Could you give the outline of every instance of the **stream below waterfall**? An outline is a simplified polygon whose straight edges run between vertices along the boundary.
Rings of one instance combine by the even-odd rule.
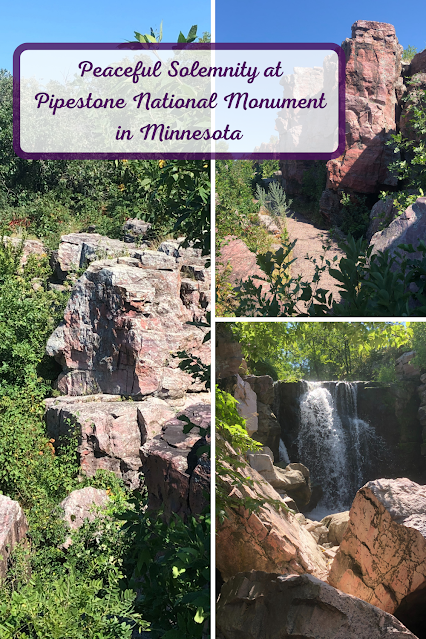
[[[300,398],[300,425],[297,443],[299,461],[309,468],[312,483],[320,484],[322,491],[322,497],[314,511],[307,514],[311,519],[320,519],[328,514],[349,509],[356,492],[370,478],[376,458],[382,458],[386,453],[386,445],[384,441],[368,423],[358,417],[357,406],[357,382],[304,382],[304,391]]]

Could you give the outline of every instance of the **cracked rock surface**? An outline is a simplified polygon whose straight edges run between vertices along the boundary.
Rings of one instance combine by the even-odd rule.
[[[406,478],[399,479],[382,479],[371,481],[358,491],[350,511],[348,526],[330,570],[328,582],[343,591],[360,598],[390,613],[394,613],[406,597],[426,587],[426,487],[417,484]]]

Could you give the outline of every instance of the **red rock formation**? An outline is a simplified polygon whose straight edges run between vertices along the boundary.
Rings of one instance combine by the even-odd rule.
[[[279,512],[270,505],[264,505],[256,512],[251,513],[242,507],[238,509],[228,509],[226,518],[217,525],[216,548],[216,565],[225,581],[239,572],[247,570],[264,570],[268,572],[279,572],[283,574],[301,574],[307,572],[324,579],[327,572],[326,560],[313,537],[298,521],[291,513]],[[241,470],[243,477],[251,477],[255,482],[253,489],[246,485],[241,487],[245,497],[263,499],[267,498],[282,501],[280,496],[263,478],[257,471],[244,465]],[[242,498],[243,493],[238,489],[231,486],[229,478],[223,477],[217,479],[222,482],[230,495]]]
[[[47,352],[63,365],[64,373],[58,378],[58,388],[63,394],[80,395],[99,393],[126,395],[147,395],[155,393],[162,397],[182,397],[186,390],[199,391],[203,386],[178,367],[179,360],[172,355],[180,350],[201,358],[207,364],[211,355],[209,345],[202,343],[206,330],[187,324],[195,319],[204,318],[208,307],[209,277],[194,257],[191,263],[180,263],[178,259],[159,251],[138,251],[133,256],[93,262],[74,287],[64,315],[64,320],[48,340]],[[181,272],[192,267],[195,280],[190,280],[191,292],[185,285],[187,278],[182,281]]]
[[[185,518],[189,514],[195,515],[200,513],[206,505],[205,495],[210,492],[210,460],[205,457],[197,458],[196,449],[206,440],[200,440],[199,429],[194,427],[188,434],[183,434],[183,421],[174,418],[163,425],[161,434],[148,441],[141,447],[140,452],[144,482],[148,491],[148,507],[156,510],[162,508],[165,516],[168,520],[173,512]],[[187,416],[193,423],[202,428],[208,429],[210,425],[210,406],[205,404],[194,404],[180,412]]]
[[[0,495],[0,580],[6,576],[8,560],[14,548],[25,536],[28,530],[28,527],[25,515],[18,502],[14,501],[5,495]]]
[[[405,479],[382,479],[369,482],[357,493],[350,511],[349,523],[331,568],[328,581],[332,585],[347,593],[360,598],[390,613],[394,613],[405,598],[413,593],[426,590],[426,488]],[[425,593],[422,604],[424,609]]]
[[[379,186],[395,184],[396,180],[389,173],[387,166],[393,155],[392,151],[385,145],[392,131],[396,131],[395,111],[396,101],[395,85],[401,73],[401,61],[402,47],[398,43],[394,27],[390,24],[360,20],[352,26],[352,38],[346,40],[342,45],[346,55],[346,149],[342,156],[328,162],[328,188],[336,189],[351,189],[356,192],[367,193],[377,192]]]

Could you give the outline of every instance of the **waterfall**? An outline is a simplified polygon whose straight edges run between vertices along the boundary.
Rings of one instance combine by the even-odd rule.
[[[290,460],[287,449],[283,440],[281,439],[280,438],[279,445],[279,461],[288,464],[290,463]]]
[[[335,511],[348,509],[356,492],[366,481],[366,476],[376,456],[383,453],[384,443],[369,424],[358,417],[357,410],[357,384],[348,382],[323,383],[319,382],[305,382],[306,388],[300,399],[300,428],[297,442],[299,460],[309,468],[313,482],[320,484],[323,494],[320,505]]]

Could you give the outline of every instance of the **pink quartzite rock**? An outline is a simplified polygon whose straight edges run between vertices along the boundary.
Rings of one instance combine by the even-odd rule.
[[[418,73],[426,73],[426,48],[421,52],[416,54],[411,61],[410,66],[410,76]]]
[[[239,573],[223,586],[217,608],[217,639],[333,639],[416,639],[414,635],[394,617],[361,600],[343,593],[311,575],[282,575],[257,571]]]
[[[182,397],[187,390],[196,391],[203,390],[203,385],[178,367],[179,359],[172,355],[180,350],[199,357],[207,364],[210,357],[210,345],[202,343],[206,331],[186,323],[205,316],[208,306],[207,297],[208,281],[199,281],[198,298],[182,299],[180,265],[173,270],[167,260],[177,261],[163,252],[140,251],[135,258],[126,257],[92,263],[82,277],[76,282],[64,314],[64,320],[47,341],[47,352],[62,364],[64,371],[58,379],[58,388],[63,394],[78,395],[100,393],[140,396],[155,394],[161,397]]]
[[[154,510],[164,508],[164,516],[168,520],[173,512],[184,518],[190,514],[194,515],[199,514],[208,502],[204,499],[203,492],[210,492],[210,463],[206,457],[199,459],[195,451],[201,444],[206,443],[204,439],[200,439],[199,428],[192,428],[188,434],[183,433],[184,421],[174,418],[163,425],[161,434],[146,442],[141,448],[140,453],[145,484],[148,491],[148,507]],[[210,406],[206,404],[194,404],[179,413],[186,416],[199,427],[207,429],[210,425]]]
[[[86,397],[60,397],[46,400],[46,411],[45,418],[49,435],[55,439],[55,446],[60,444],[60,438],[69,433],[73,426],[77,426],[80,440],[78,448],[81,470],[88,476],[94,475],[98,469],[110,470],[123,479],[126,484],[133,489],[139,488],[141,464],[139,453],[140,447],[148,440],[159,434],[164,423],[175,417],[176,411],[163,400],[153,397],[137,402],[121,401],[119,396],[98,395]]]
[[[223,271],[228,263],[231,268],[228,279],[234,286],[254,275],[264,275],[256,263],[256,255],[250,251],[242,240],[226,237],[227,242],[221,248],[218,267],[219,272]]]
[[[333,562],[328,579],[330,584],[349,594],[356,596],[390,613],[394,613],[405,598],[425,588],[426,583],[426,488],[405,478],[400,479],[381,479],[369,482],[358,491],[350,511],[349,523],[339,549]]]
[[[269,504],[262,507],[256,512],[251,513],[242,507],[229,509],[224,520],[217,524],[216,547],[216,565],[225,581],[240,572],[248,570],[261,570],[286,574],[294,573],[301,574],[307,572],[324,579],[327,573],[326,560],[311,534],[301,526],[292,513],[279,512]],[[242,460],[241,472],[244,477],[250,477],[256,482],[252,489],[247,484],[238,488],[232,487],[228,477],[217,477],[219,481],[230,496],[241,499],[243,495],[247,497],[264,499],[269,498],[283,503],[280,496],[263,478],[256,470],[247,467]]]
[[[60,504],[64,511],[64,519],[71,530],[75,530],[81,527],[85,520],[93,521],[96,516],[96,509],[106,508],[109,498],[106,490],[98,489],[91,487],[85,487],[85,488],[72,491]]]
[[[399,44],[392,25],[384,23],[359,20],[352,27],[352,38],[346,40],[342,45],[346,55],[346,148],[342,157],[328,161],[328,180],[327,187],[335,190],[339,188],[350,189],[362,193],[370,193],[377,192],[379,185],[396,185],[396,178],[391,176],[387,166],[394,157],[393,152],[385,143],[396,129],[395,114],[396,97],[395,86],[401,71],[401,60],[402,48]]]
[[[26,264],[30,255],[33,255],[41,257],[45,257],[47,254],[47,250],[43,243],[39,240],[25,240],[22,244],[22,239],[18,237],[14,237],[4,236],[3,240],[5,244],[10,244],[15,248],[22,245],[22,254],[20,260],[20,265],[22,266]]]
[[[426,197],[418,197],[416,202],[408,207],[403,214],[393,220],[389,226],[382,231],[377,232],[372,238],[370,244],[373,248],[373,253],[389,249],[392,254],[396,252],[403,253],[398,247],[399,244],[412,244],[413,248],[416,249],[420,240],[426,241]],[[419,252],[409,254],[409,258],[421,258],[422,254]]]
[[[5,495],[0,495],[0,580],[6,576],[8,560],[14,548],[25,536],[28,530],[27,522],[23,511],[18,502],[14,501]]]

